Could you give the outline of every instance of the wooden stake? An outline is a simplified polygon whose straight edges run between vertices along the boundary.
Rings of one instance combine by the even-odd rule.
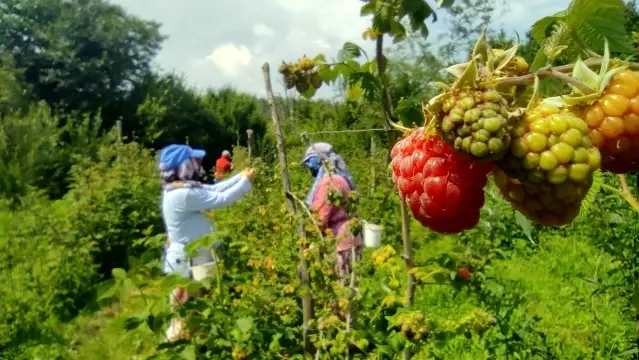
[[[375,194],[376,188],[376,145],[375,136],[371,134],[371,150],[370,148],[371,156],[371,179],[372,177],[371,184],[371,195]]]
[[[249,161],[250,161],[253,154],[253,135],[254,133],[252,129],[246,129],[248,141],[247,139],[248,157]]]
[[[291,193],[291,183],[288,170],[284,139],[272,89],[272,85],[270,77],[270,67],[268,63],[264,63],[262,67],[265,84],[267,99],[271,109],[271,114],[276,140],[277,149],[282,175],[284,194]],[[301,297],[303,309],[303,327],[304,331],[303,336],[304,347],[307,352],[313,354],[312,345],[309,340],[309,335],[311,328],[311,322],[314,317],[310,281],[308,274],[308,264],[304,256],[304,248],[300,245],[299,252],[299,256],[300,262],[298,268],[298,274],[301,284],[303,294]],[[295,201],[291,197],[286,196],[287,207],[292,214],[296,216],[297,212]],[[298,226],[299,237],[305,240],[306,236],[303,219],[300,219]]]

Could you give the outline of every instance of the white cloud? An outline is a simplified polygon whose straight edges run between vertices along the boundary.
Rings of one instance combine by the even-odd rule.
[[[240,75],[242,68],[250,64],[252,59],[252,55],[249,49],[244,45],[236,46],[230,43],[215,48],[213,52],[205,58],[210,61],[227,76],[234,77]]]
[[[275,34],[274,30],[269,27],[263,23],[258,23],[253,26],[253,34],[259,37],[269,37],[274,35]]]
[[[362,33],[370,24],[370,19],[360,17],[361,0],[239,0],[231,2],[227,0],[189,0],[189,6],[184,6],[174,0],[153,0],[154,6],[148,6],[151,0],[108,0],[124,7],[128,11],[145,19],[154,20],[162,24],[161,31],[168,36],[155,62],[162,68],[183,73],[190,84],[202,88],[230,85],[241,91],[262,94],[263,82],[261,67],[264,61],[270,62],[274,91],[282,93],[283,89],[276,68],[283,61],[292,61],[303,55],[312,56],[322,53],[329,59],[334,58],[344,42],[351,41],[361,45],[371,57],[375,43],[362,40]],[[567,7],[571,0],[506,0],[508,9],[492,22],[495,29],[503,28],[512,34],[517,30],[522,37],[535,20]],[[440,35],[447,31],[446,14],[438,10],[439,22],[428,24],[430,30],[429,43],[434,44]],[[323,86],[318,95],[331,96],[331,90]]]

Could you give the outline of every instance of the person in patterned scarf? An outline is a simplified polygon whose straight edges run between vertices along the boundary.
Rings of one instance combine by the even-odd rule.
[[[160,151],[159,168],[162,179],[162,215],[168,239],[163,256],[163,266],[166,274],[176,274],[199,281],[216,265],[210,249],[200,249],[194,258],[188,259],[185,249],[186,245],[214,231],[214,227],[203,212],[230,206],[245,196],[251,189],[251,180],[255,173],[254,169],[249,168],[226,180],[212,185],[207,185],[200,182],[202,178],[201,159],[206,155],[206,151],[193,149],[186,145],[169,145]],[[175,288],[169,296],[172,309],[187,301],[189,296],[185,288]],[[173,318],[166,337],[171,341],[177,340],[183,332],[183,323]]]
[[[362,251],[362,239],[361,234],[354,235],[351,230],[349,224],[353,218],[354,214],[349,214],[346,209],[348,200],[344,201],[341,206],[337,206],[328,199],[330,193],[336,191],[341,194],[342,199],[349,199],[350,192],[357,190],[350,172],[342,157],[334,151],[332,145],[320,142],[311,145],[305,153],[302,164],[309,169],[314,179],[313,185],[306,199],[307,206],[318,214],[320,219],[323,230],[330,229],[337,240],[336,249],[336,271],[339,277],[346,281],[352,270],[353,261],[361,259]]]

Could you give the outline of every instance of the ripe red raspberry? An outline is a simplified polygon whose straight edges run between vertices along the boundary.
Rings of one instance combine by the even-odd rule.
[[[493,170],[493,164],[486,162],[475,162],[462,153],[457,152],[438,135],[425,136],[422,128],[397,143],[391,151],[393,179],[402,199],[406,201],[416,220],[433,231],[441,233],[456,233],[473,228],[478,223],[480,210],[484,203],[484,194],[483,189],[486,184],[488,175]]]
[[[465,267],[460,267],[462,268],[458,268],[456,272],[458,278],[463,281],[467,281],[470,279],[471,275],[471,274],[469,269]]]

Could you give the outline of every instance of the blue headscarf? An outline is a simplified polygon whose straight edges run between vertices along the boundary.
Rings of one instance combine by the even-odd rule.
[[[316,176],[312,187],[307,196],[306,201],[307,206],[311,207],[312,202],[321,180],[327,173],[326,166],[323,166],[323,161],[327,161],[333,173],[342,177],[347,181],[351,190],[355,190],[357,189],[352,176],[346,164],[340,155],[333,151],[332,145],[325,143],[315,143],[308,148],[302,163],[310,169],[315,170]]]

